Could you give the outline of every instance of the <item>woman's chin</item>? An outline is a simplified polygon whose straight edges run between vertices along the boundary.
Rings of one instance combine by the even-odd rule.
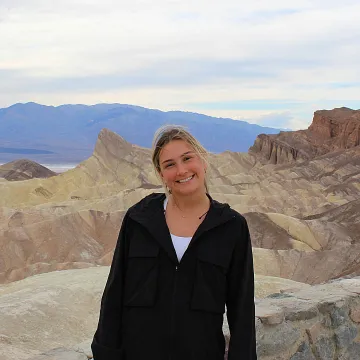
[[[202,189],[200,187],[196,186],[185,186],[181,188],[174,189],[172,193],[175,195],[183,196],[187,196],[197,194],[195,193],[201,192]]]

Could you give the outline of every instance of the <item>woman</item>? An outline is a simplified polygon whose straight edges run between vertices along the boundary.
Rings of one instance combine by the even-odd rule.
[[[225,307],[231,335],[228,353],[228,360],[256,360],[254,313],[254,284],[251,242],[246,219],[226,205],[212,199],[208,192],[206,177],[208,165],[205,150],[191,134],[181,127],[168,126],[162,128],[155,134],[152,159],[154,167],[166,190],[166,194],[154,193],[146,197],[129,209],[124,218],[119,235],[109,275],[103,295],[98,326],[92,345],[94,360],[224,360],[225,342],[222,329]]]

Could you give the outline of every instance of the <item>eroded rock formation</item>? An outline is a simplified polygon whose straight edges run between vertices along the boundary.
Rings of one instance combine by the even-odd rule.
[[[281,132],[277,135],[267,135],[263,134],[259,135],[254,144],[249,151],[257,155],[264,163],[268,162],[272,164],[282,164],[297,161],[305,161],[324,154],[338,150],[352,148],[360,145],[360,110],[353,110],[346,108],[338,108],[331,110],[321,110],[314,113],[313,121],[307,130],[285,132]]]
[[[279,165],[262,165],[254,155],[228,152],[210,156],[211,170],[210,192],[215,199],[226,202],[247,217],[253,241],[256,269],[259,275],[280,276],[288,279],[312,284],[348,274],[359,274],[359,267],[357,261],[360,229],[358,221],[345,221],[357,218],[360,195],[360,146],[325,154],[305,162],[297,162]],[[38,273],[56,270],[110,264],[115,243],[123,215],[127,208],[149,193],[162,190],[158,180],[151,166],[150,151],[130,144],[113,132],[103,129],[100,133],[93,155],[75,168],[55,177],[14,182],[0,182],[0,247],[0,282],[10,282]],[[311,270],[319,270],[326,259],[330,262],[337,260],[333,270],[326,269],[319,274]]]

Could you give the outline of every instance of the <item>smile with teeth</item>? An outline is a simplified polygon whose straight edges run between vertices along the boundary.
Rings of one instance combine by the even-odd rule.
[[[188,178],[176,181],[176,182],[180,183],[184,183],[189,181],[196,175],[193,175],[189,177]]]

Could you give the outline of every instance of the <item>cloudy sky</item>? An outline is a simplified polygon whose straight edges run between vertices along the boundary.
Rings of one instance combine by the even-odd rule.
[[[229,117],[269,126],[296,129],[305,128],[310,124],[314,110],[344,106],[360,109],[360,2],[356,0],[314,0],[310,1],[256,0],[180,0],[0,0],[0,107],[6,107],[18,102],[34,101],[42,104],[55,105],[74,103],[94,104],[104,102],[126,103],[164,110],[186,110],[222,117]]]

